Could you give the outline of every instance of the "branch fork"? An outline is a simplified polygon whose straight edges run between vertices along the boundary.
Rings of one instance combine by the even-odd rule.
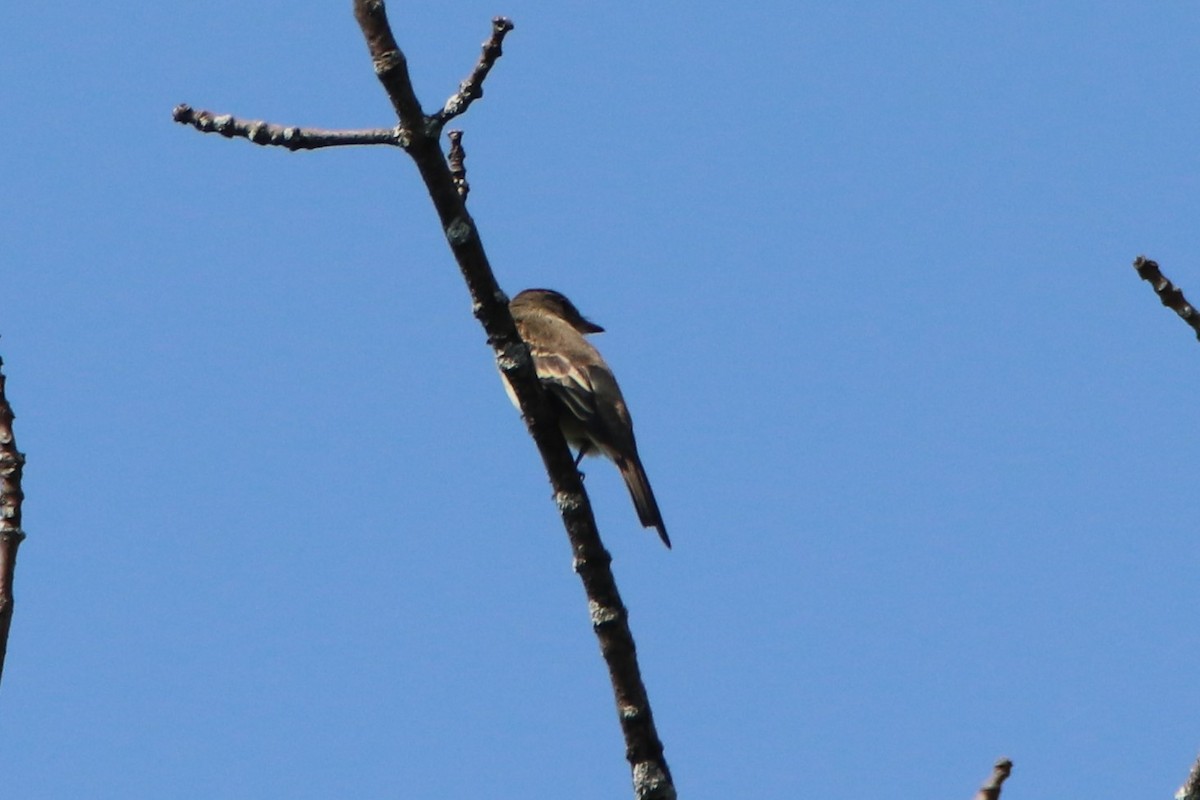
[[[460,83],[458,90],[447,99],[442,109],[429,116],[423,112],[408,79],[407,62],[388,29],[385,38],[380,31],[379,51],[372,47],[372,59],[376,74],[387,88],[401,122],[391,129],[331,130],[279,124],[194,109],[185,103],[175,106],[172,116],[175,122],[188,125],[203,133],[217,133],[228,138],[243,138],[257,145],[283,147],[292,151],[344,146],[379,145],[397,146],[406,149],[417,139],[438,140],[446,123],[466,112],[472,103],[483,96],[483,82],[502,53],[503,38],[515,27],[507,17],[494,17],[491,35],[483,44],[481,55],[469,76]],[[384,5],[381,1],[355,4],[372,17],[385,17]]]

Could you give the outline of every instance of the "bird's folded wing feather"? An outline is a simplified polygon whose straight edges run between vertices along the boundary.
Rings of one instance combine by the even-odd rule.
[[[582,370],[568,359],[557,353],[532,349],[532,353],[536,374],[546,388],[552,392],[574,416],[586,424],[592,423],[596,415],[595,399],[590,379],[587,370]]]

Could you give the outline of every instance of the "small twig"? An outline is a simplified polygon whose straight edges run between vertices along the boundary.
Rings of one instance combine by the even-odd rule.
[[[1200,800],[1200,756],[1192,766],[1189,776],[1175,795],[1175,800]]]
[[[483,83],[490,70],[502,53],[502,43],[506,34],[515,27],[508,18],[498,16],[492,19],[492,31],[488,40],[483,44],[481,55],[472,72],[459,86],[459,90],[447,100],[442,110],[432,116],[438,125],[443,126],[453,118],[465,112],[473,101],[483,96]]]
[[[199,131],[207,133],[214,132],[229,138],[240,137],[263,146],[282,146],[292,151],[355,145],[388,145],[404,147],[408,143],[399,128],[359,130],[328,130],[279,125],[257,120],[243,120],[227,114],[219,115],[203,110],[196,111],[184,103],[173,108],[173,120],[179,123],[190,125]]]
[[[1195,330],[1198,338],[1200,338],[1200,314],[1186,299],[1181,290],[1162,274],[1157,263],[1142,256],[1138,256],[1132,264],[1140,277],[1150,283],[1164,306],[1172,309],[1188,324]]]
[[[466,179],[465,156],[465,150],[462,145],[463,130],[450,130],[447,134],[451,144],[448,159],[451,174],[460,195],[465,202],[470,190],[470,186]]]
[[[23,494],[21,483],[25,456],[16,449],[13,427],[14,414],[5,394],[6,377],[0,371],[0,676],[2,676],[14,605],[13,584],[17,551],[25,536],[21,527]],[[4,364],[0,358],[0,369]]]
[[[987,782],[982,785],[975,796],[974,800],[998,800],[1003,782],[1009,777],[1013,765],[1010,759],[1002,758],[994,764],[992,775]]]

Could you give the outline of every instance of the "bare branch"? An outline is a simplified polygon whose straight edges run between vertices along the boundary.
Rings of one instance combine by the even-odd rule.
[[[23,494],[21,485],[25,456],[16,449],[13,427],[14,414],[5,394],[6,378],[0,370],[0,676],[2,676],[14,606],[13,584],[17,551],[25,536],[21,527]],[[4,364],[0,358],[0,369]]]
[[[1200,800],[1200,756],[1192,766],[1189,776],[1175,795],[1175,800]]]
[[[999,800],[1002,784],[1010,775],[1013,765],[1010,759],[1002,758],[994,764],[992,775],[987,782],[982,785],[975,796],[974,800]]]
[[[470,186],[466,179],[465,156],[465,150],[462,145],[463,130],[452,130],[447,132],[451,145],[448,157],[449,167],[459,193],[465,202],[470,190]]]
[[[1162,304],[1173,310],[1188,324],[1196,331],[1198,339],[1200,337],[1200,314],[1192,305],[1188,303],[1181,290],[1162,274],[1157,263],[1142,256],[1138,256],[1132,264],[1141,278],[1151,283]]]
[[[517,396],[526,425],[542,457],[572,546],[574,567],[584,586],[593,627],[609,672],[638,800],[673,800],[676,796],[640,673],[626,612],[609,567],[611,558],[601,542],[586,492],[554,413],[537,378],[527,346],[518,335],[505,294],[499,289],[474,222],[464,206],[467,190],[460,133],[452,138],[453,173],[441,149],[440,136],[445,122],[461,114],[482,94],[482,83],[501,54],[502,39],[514,26],[505,17],[493,19],[492,33],[472,73],[434,117],[424,113],[414,91],[405,58],[389,26],[383,0],[354,0],[355,16],[363,32],[376,74],[394,107],[400,125],[388,131],[319,131],[284,127],[176,107],[175,120],[204,131],[297,149],[352,144],[389,144],[402,146],[417,165],[438,215],[441,226],[472,296],[474,313],[484,327],[500,368]]]
[[[327,130],[278,125],[258,120],[243,120],[227,114],[219,115],[209,111],[195,110],[185,104],[179,104],[173,111],[173,118],[176,122],[189,125],[204,133],[215,132],[229,138],[240,137],[263,146],[282,146],[292,151],[351,145],[380,145],[405,146],[406,142],[399,129],[341,130]]]
[[[431,135],[436,138],[441,129],[427,126],[428,121],[416,97],[407,68],[406,58],[396,42],[388,21],[383,0],[354,0],[355,16],[366,39],[375,72],[391,101],[401,125],[414,140]]]
[[[381,0],[355,0],[355,11],[378,75],[404,127],[412,137],[406,150],[418,166],[473,301],[475,316],[481,321],[500,367],[516,394],[526,425],[540,452],[572,546],[575,569],[585,588],[592,623],[608,668],[638,800],[674,800],[676,795],[653,719],[625,609],[610,568],[611,557],[602,545],[587,494],[554,414],[534,371],[528,348],[518,335],[505,295],[498,286],[481,241],[438,142],[441,120],[422,117],[403,56],[389,27]],[[476,71],[482,77],[491,63]]]
[[[502,45],[505,35],[515,27],[508,18],[498,16],[492,19],[492,33],[488,40],[483,43],[481,55],[472,72],[460,85],[458,91],[447,100],[442,110],[436,113],[433,118],[442,126],[455,117],[465,112],[473,101],[483,96],[483,82],[494,64],[502,54]]]

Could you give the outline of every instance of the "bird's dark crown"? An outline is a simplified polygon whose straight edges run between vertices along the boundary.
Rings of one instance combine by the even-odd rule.
[[[531,288],[521,292],[511,301],[510,306],[523,306],[541,309],[561,318],[582,333],[599,333],[605,331],[602,327],[586,319],[570,300],[562,294],[554,290],[538,288]]]

